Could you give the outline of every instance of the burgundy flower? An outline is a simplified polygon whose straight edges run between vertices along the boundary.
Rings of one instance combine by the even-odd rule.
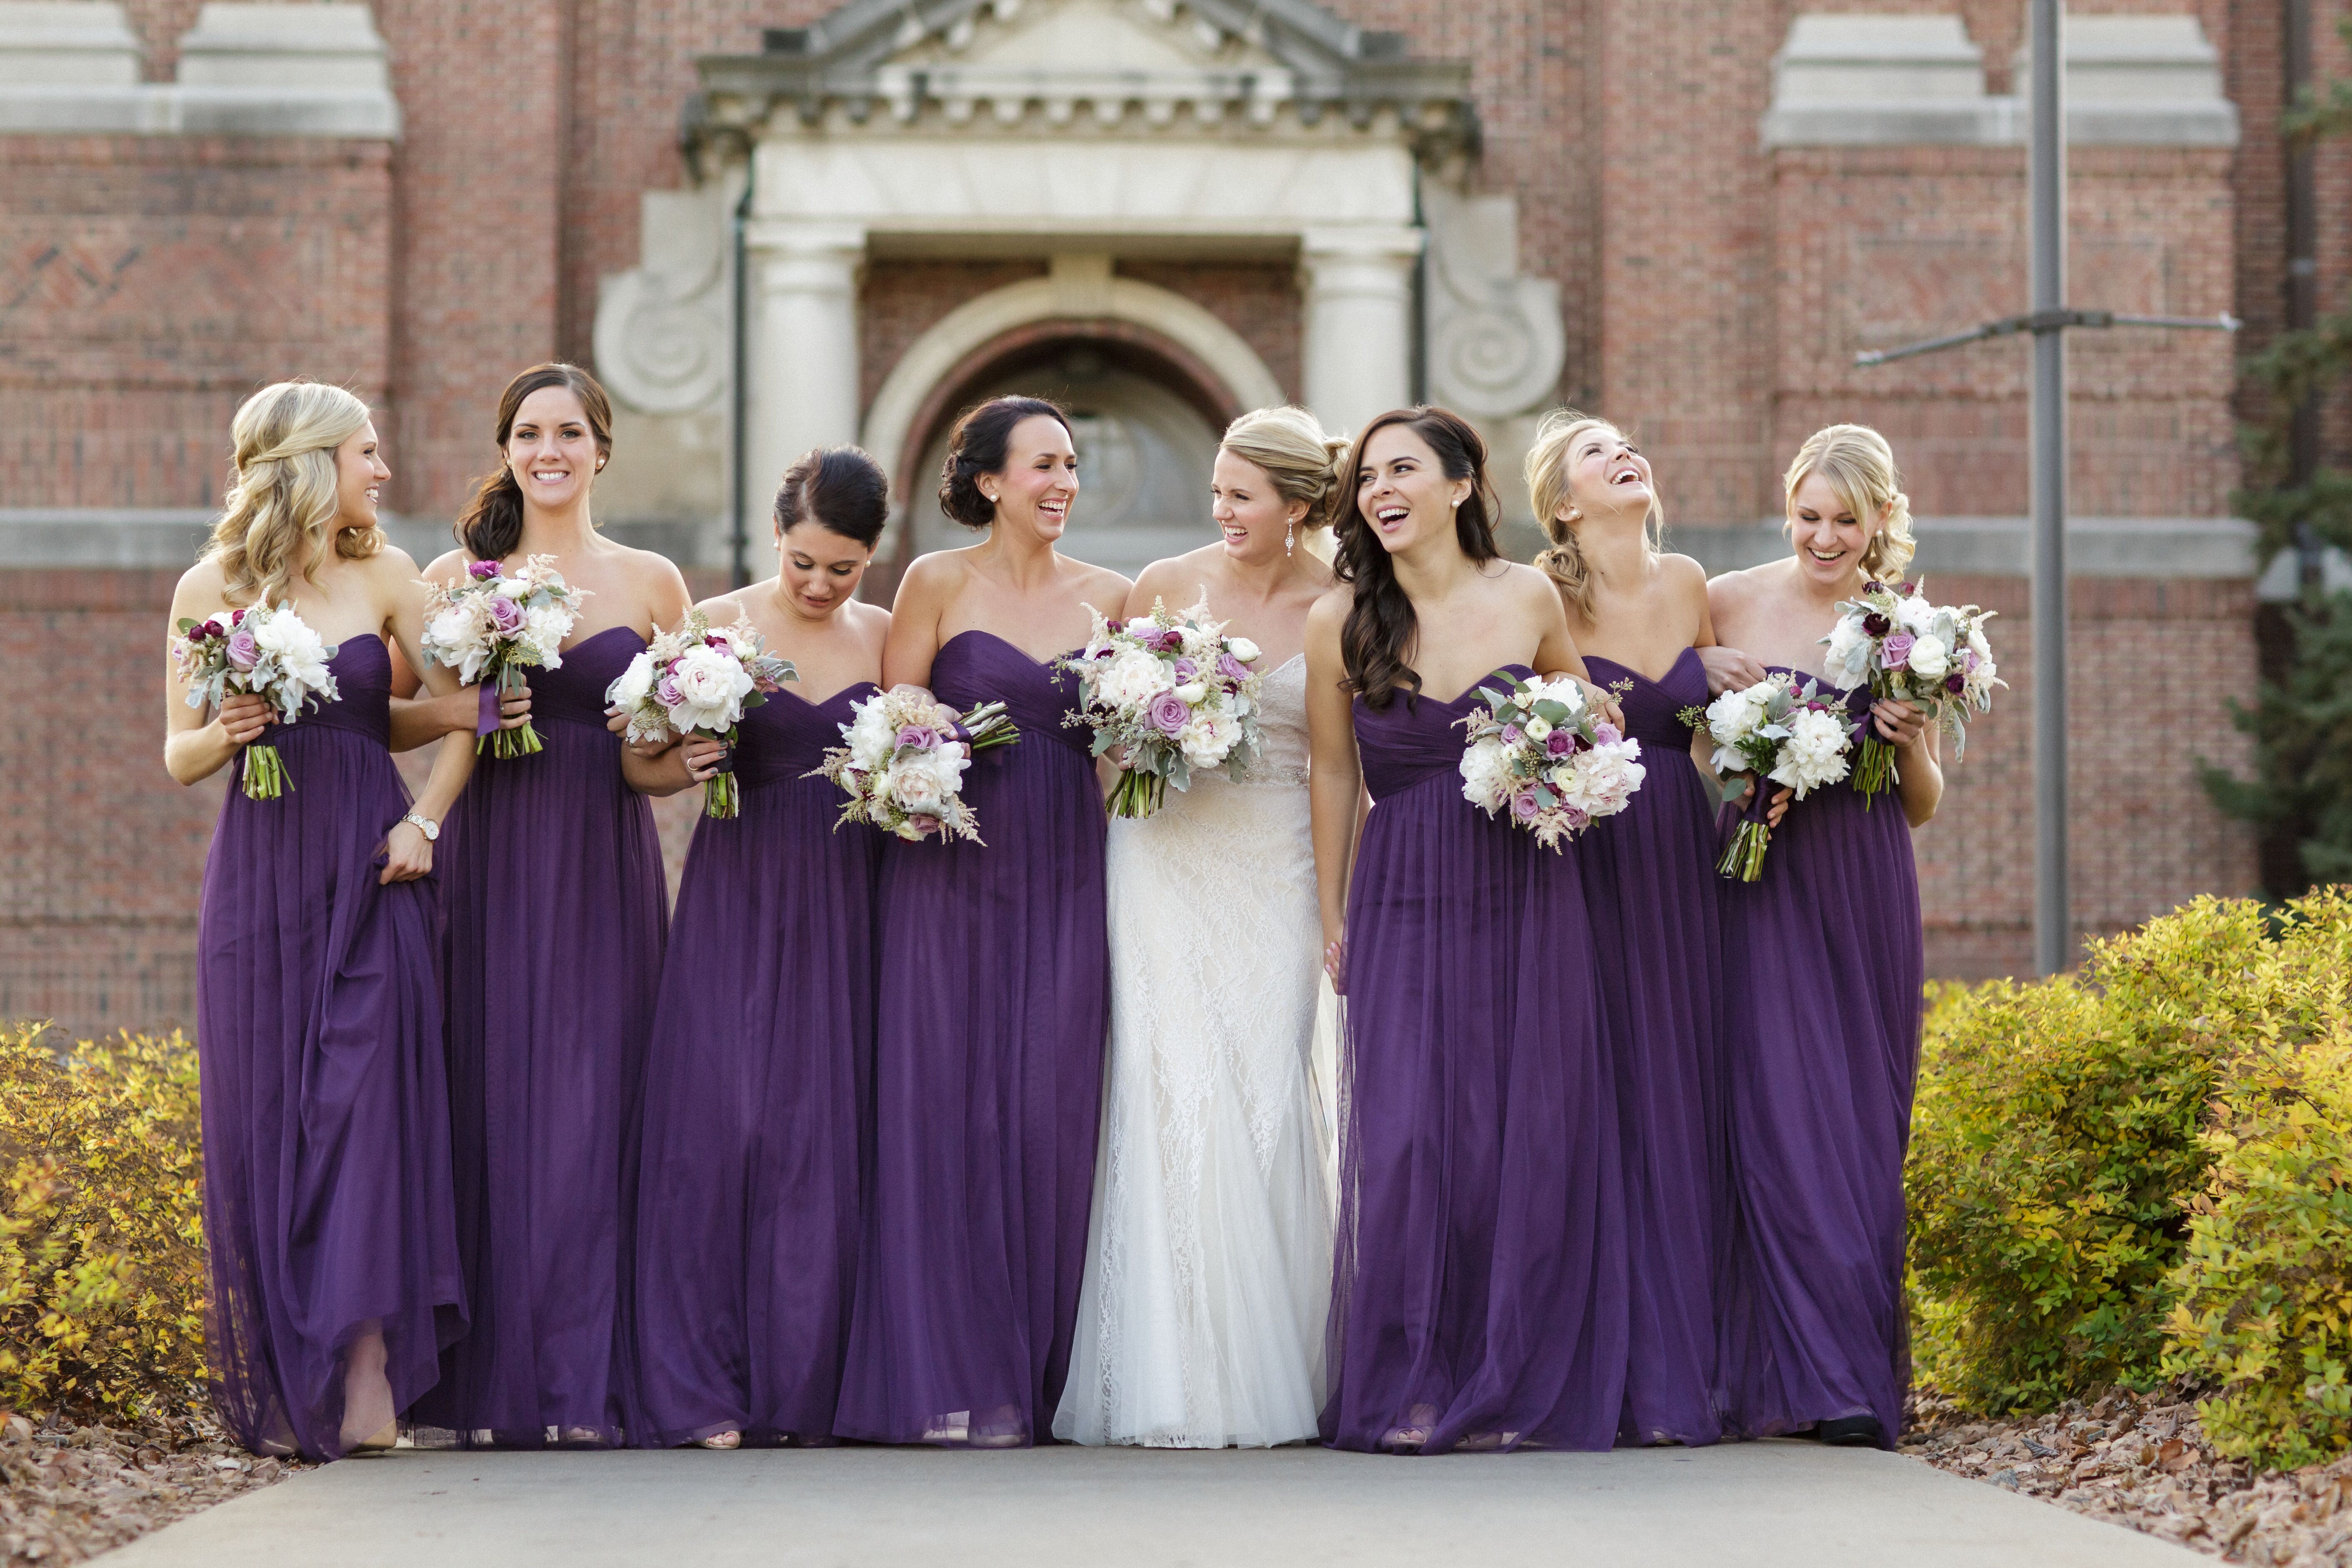
[[[1572,754],[1575,748],[1575,736],[1572,731],[1565,729],[1555,729],[1545,738],[1544,746],[1546,753],[1550,756],[1557,757]]]
[[[1959,671],[1954,671],[1946,678],[1944,684],[1948,691],[1956,694],[1961,693],[1965,689],[1967,682],[1965,674]]]
[[[1885,615],[1875,612],[1865,614],[1863,622],[1863,627],[1866,634],[1874,638],[1882,637],[1891,629],[1892,623]]]
[[[233,627],[240,624],[245,617],[247,613],[246,609],[241,608],[232,611],[229,625]]]

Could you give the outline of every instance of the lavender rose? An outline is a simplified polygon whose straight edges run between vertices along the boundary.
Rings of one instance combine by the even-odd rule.
[[[1885,639],[1882,646],[1881,662],[1883,668],[1891,670],[1905,668],[1916,640],[1910,633],[1897,632]]]
[[[667,708],[676,708],[683,702],[684,699],[675,675],[671,673],[665,673],[656,683],[655,689],[657,699]]]
[[[1190,720],[1190,710],[1186,704],[1172,692],[1162,692],[1153,698],[1147,710],[1147,718],[1153,726],[1167,735],[1173,736],[1180,733]]]
[[[522,607],[516,601],[503,597],[494,597],[490,602],[489,617],[498,633],[502,636],[511,636],[520,630],[526,620]]]
[[[1219,656],[1216,665],[1216,672],[1221,678],[1231,681],[1239,682],[1246,679],[1249,673],[1247,667],[1229,653],[1223,653]]]
[[[261,653],[257,637],[252,630],[240,627],[232,633],[227,639],[226,655],[229,663],[237,669],[248,671],[255,668],[260,660]]]
[[[938,747],[941,738],[939,731],[929,725],[910,725],[903,726],[898,732],[895,743],[897,747],[929,751]]]
[[[1522,790],[1512,797],[1511,805],[1514,817],[1521,821],[1530,821],[1538,816],[1541,809],[1540,802],[1535,791],[1531,788]]]
[[[1605,745],[1617,743],[1624,738],[1618,728],[1605,721],[1599,721],[1594,727],[1594,743]]]
[[[1199,674],[1199,666],[1195,660],[1188,657],[1181,657],[1174,661],[1171,668],[1174,675],[1180,682],[1189,682]]]

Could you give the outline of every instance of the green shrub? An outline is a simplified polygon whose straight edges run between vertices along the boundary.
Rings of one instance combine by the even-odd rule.
[[[62,1058],[40,1042],[44,1025],[0,1026],[0,1408],[44,1409],[66,1405],[127,1417],[155,1405],[182,1405],[197,1394],[203,1377],[205,1294],[196,1055],[184,1037],[130,1036],[79,1045]]]

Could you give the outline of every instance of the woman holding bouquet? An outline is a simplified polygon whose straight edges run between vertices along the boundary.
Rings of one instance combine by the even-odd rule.
[[[1340,1447],[1412,1453],[1541,1446],[1606,1448],[1616,1436],[1626,1375],[1626,1265],[1614,1097],[1603,1042],[1578,849],[1554,854],[1507,818],[1488,817],[1464,797],[1462,720],[1490,675],[1584,673],[1557,591],[1545,574],[1498,558],[1483,441],[1464,420],[1440,408],[1383,414],[1360,435],[1350,458],[1355,495],[1339,527],[1338,587],[1316,605],[1306,623],[1313,832],[1325,955],[1345,1007],[1339,1243],[1329,1335],[1331,1392],[1320,1423],[1324,1440]],[[1349,878],[1360,789],[1374,799]]]
[[[173,619],[229,624],[266,603],[299,616],[229,630],[229,663],[250,672],[263,656],[324,662],[305,679],[334,693],[289,724],[275,723],[262,695],[231,695],[207,712],[175,663],[168,677],[166,767],[184,785],[214,776],[257,741],[277,748],[289,788],[263,800],[229,787],[207,860],[199,918],[198,1026],[211,1297],[207,1332],[215,1406],[230,1431],[252,1452],[320,1459],[393,1446],[396,1415],[432,1385],[466,1315],[453,1213],[433,905],[434,832],[463,786],[473,760],[468,739],[443,743],[424,794],[412,805],[388,752],[389,637],[418,656],[425,594],[414,563],[378,528],[378,491],[389,476],[366,406],[341,388],[298,381],[264,387],[235,416],[233,480],[210,547],[174,591]],[[260,646],[305,626],[330,647]]]
[[[1872,700],[1866,685],[1844,694],[1848,712],[1896,747],[1899,802],[1869,806],[1847,781],[1813,791],[1778,823],[1759,879],[1722,885],[1732,1234],[1720,1310],[1728,1427],[1748,1436],[1808,1431],[1831,1443],[1892,1447],[1898,1434],[1908,1354],[1902,1284],[1906,1237],[1903,1171],[1916,1068],[1924,956],[1910,830],[1934,816],[1943,786],[1934,735],[1910,703]],[[1708,596],[1718,636],[1767,667],[1814,679],[1822,668],[1822,638],[1866,581],[1898,582],[1914,551],[1908,508],[1887,442],[1867,427],[1841,424],[1810,437],[1783,477],[1792,556],[1712,580]]]
[[[1353,493],[1336,472],[1348,443],[1327,437],[1306,410],[1284,406],[1244,415],[1227,430],[1215,458],[1211,493],[1219,542],[1146,568],[1125,603],[1128,618],[1204,605],[1207,618],[1255,645],[1261,752],[1238,784],[1202,767],[1149,817],[1114,821],[1108,842],[1112,1015],[1108,1100],[1071,1373],[1053,1429],[1064,1440],[1174,1447],[1265,1446],[1315,1437],[1323,1393],[1322,1344],[1329,1287],[1330,1221],[1308,1060],[1318,994],[1313,849],[1307,791],[1305,620],[1332,574],[1304,544]],[[1171,939],[1209,918],[1213,931]]]
[[[969,410],[956,425],[938,494],[944,514],[986,535],[979,544],[918,559],[898,588],[882,662],[884,685],[914,684],[957,709],[1004,701],[1022,738],[975,757],[961,786],[985,841],[892,842],[882,856],[875,1080],[876,1144],[854,1322],[835,1432],[865,1440],[989,1447],[1024,1447],[1046,1436],[1066,1378],[1084,1258],[1108,1016],[1103,808],[1085,730],[1064,726],[1076,684],[1055,661],[1087,642],[1095,606],[1109,612],[1127,601],[1128,580],[1056,551],[1080,483],[1067,416],[1044,400],[1003,396]]]
[[[798,679],[744,712],[732,750],[701,735],[625,764],[642,790],[673,795],[731,768],[741,792],[739,816],[699,821],[680,884],[647,1059],[635,1251],[636,1408],[628,1436],[637,1446],[730,1448],[744,1441],[830,1444],[858,1261],[862,1148],[873,1047],[873,893],[883,838],[870,826],[835,827],[840,793],[814,772],[856,701],[877,692],[889,614],[854,597],[887,521],[887,479],[862,450],[842,447],[810,451],[786,472],[773,506],[779,574],[697,606],[716,628],[749,622],[767,652],[791,660]]]
[[[1578,845],[1617,1100],[1630,1267],[1631,1320],[1622,1442],[1704,1444],[1719,1439],[1713,1289],[1721,1179],[1718,1012],[1722,993],[1715,865],[1715,795],[1697,767],[1685,761],[1694,741],[1678,712],[1708,699],[1700,649],[1714,643],[1704,570],[1691,558],[1661,552],[1662,511],[1647,459],[1609,422],[1563,410],[1545,419],[1525,464],[1534,510],[1552,543],[1535,561],[1557,585],[1574,639],[1595,679],[1621,691],[1630,735],[1642,742],[1647,776],[1625,811],[1595,826]]]
[[[444,975],[458,1215],[473,1327],[445,1360],[444,1380],[416,1415],[475,1445],[614,1445],[622,1440],[623,1320],[638,1095],[667,927],[663,866],[649,804],[623,779],[620,740],[606,730],[604,692],[657,625],[675,625],[689,605],[682,577],[667,560],[603,539],[590,517],[590,493],[611,452],[609,402],[593,376],[569,364],[540,364],[515,376],[500,396],[496,430],[501,466],[482,481],[456,527],[462,546],[428,568],[431,580],[456,584],[477,561],[512,568],[542,555],[587,599],[552,665],[529,673],[540,752],[483,757],[448,826],[457,869],[446,881]]]

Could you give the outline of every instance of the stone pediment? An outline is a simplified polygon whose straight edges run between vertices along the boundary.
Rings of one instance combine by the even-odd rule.
[[[1361,29],[1300,0],[950,0],[919,5],[899,0],[855,0],[809,27],[768,29],[761,55],[704,58],[698,117],[704,124],[758,124],[785,107],[811,126],[833,119],[861,125],[878,113],[903,125],[936,113],[946,121],[1099,128],[1136,119],[1150,127],[1317,125],[1332,114],[1360,129],[1380,122],[1423,139],[1466,141],[1472,132],[1466,64],[1409,58],[1400,35]]]

